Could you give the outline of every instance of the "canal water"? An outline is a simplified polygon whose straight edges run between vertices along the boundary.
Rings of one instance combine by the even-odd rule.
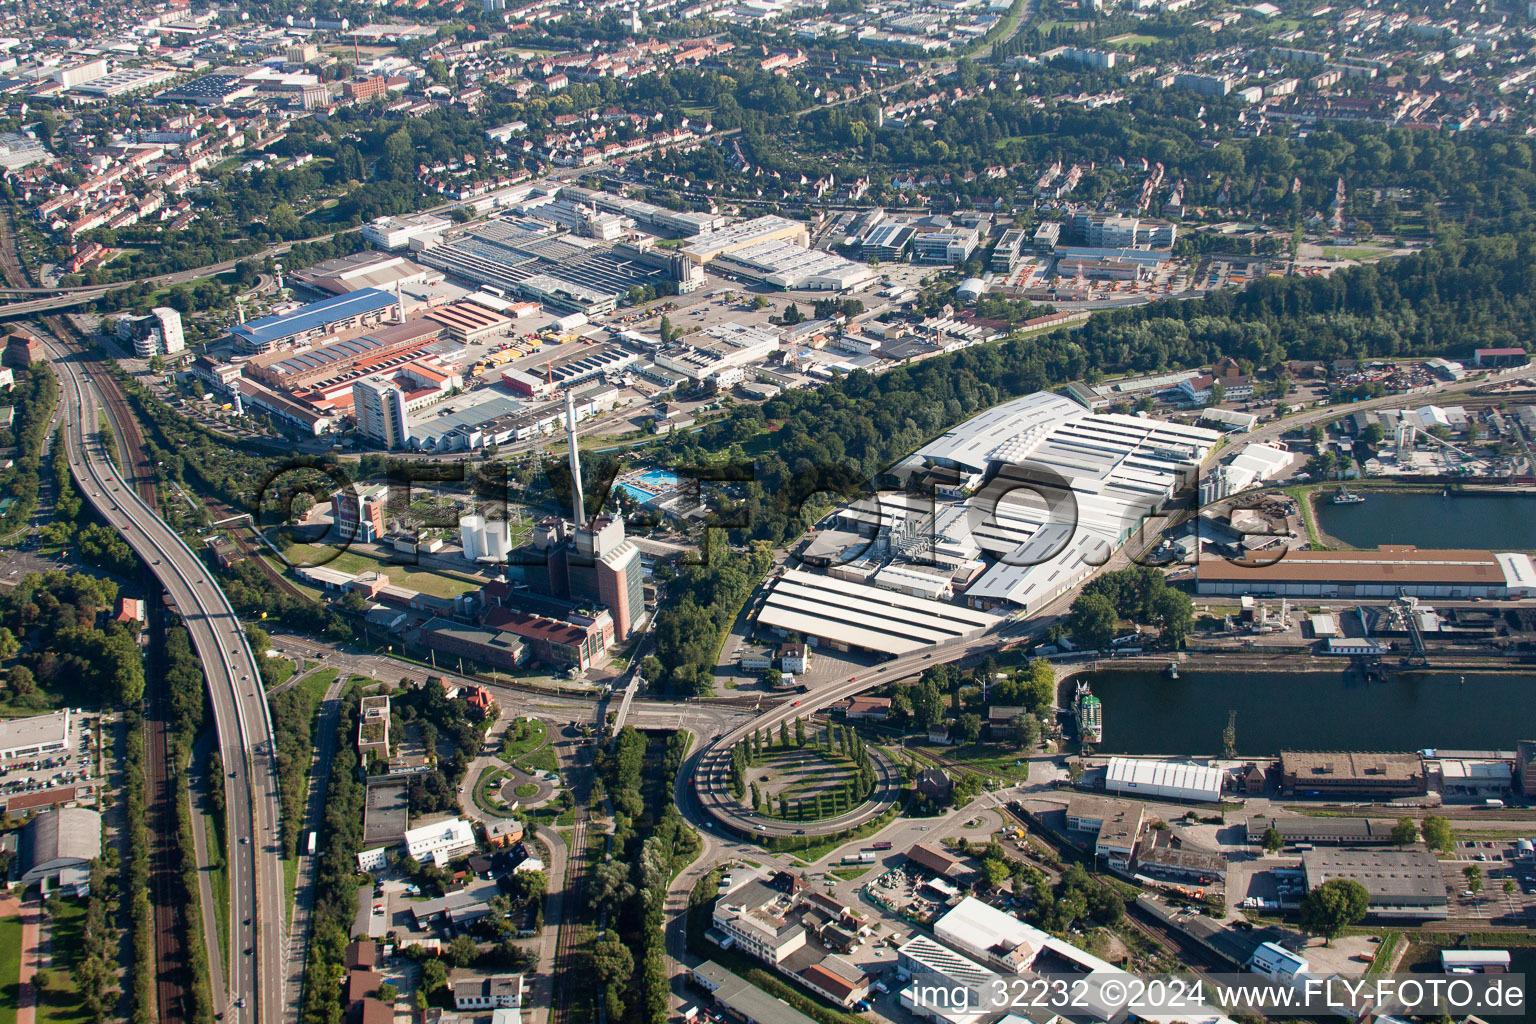
[[[1283,749],[1324,750],[1514,749],[1518,740],[1531,738],[1536,725],[1536,676],[1471,674],[1465,676],[1427,673],[1398,675],[1384,681],[1368,682],[1355,673],[1248,673],[1183,671],[1177,681],[1155,671],[1106,670],[1075,677],[1065,688],[1070,691],[1076,680],[1086,680],[1103,703],[1104,731],[1097,752],[1172,755],[1220,755],[1229,712],[1236,711],[1236,746],[1239,757],[1271,756]]]
[[[1536,495],[1453,495],[1447,498],[1442,490],[1430,493],[1360,490],[1367,500],[1356,504],[1334,505],[1331,500],[1333,489],[1327,488],[1315,501],[1317,523],[1324,531],[1353,548],[1373,548],[1383,544],[1410,544],[1422,548],[1461,548],[1507,550],[1536,550]]]

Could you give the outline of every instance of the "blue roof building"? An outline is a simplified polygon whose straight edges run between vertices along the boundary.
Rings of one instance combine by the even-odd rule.
[[[375,324],[384,318],[384,312],[397,303],[394,296],[380,289],[368,288],[331,297],[303,306],[291,312],[271,316],[230,327],[230,335],[237,344],[249,353],[263,353],[319,338],[345,330]]]

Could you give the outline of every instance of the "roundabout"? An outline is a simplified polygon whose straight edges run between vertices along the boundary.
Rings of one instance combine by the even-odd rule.
[[[805,746],[769,751],[763,762],[749,770],[741,800],[732,792],[732,743],[717,742],[700,754],[692,779],[700,808],[725,830],[749,839],[836,835],[880,818],[899,801],[902,789],[902,769],[882,751],[873,747],[865,748],[874,775],[867,796],[847,798],[845,782],[852,782],[856,769],[852,762]],[[758,811],[751,806],[751,784],[757,783],[762,802]],[[765,805],[771,797],[775,806],[771,814]]]

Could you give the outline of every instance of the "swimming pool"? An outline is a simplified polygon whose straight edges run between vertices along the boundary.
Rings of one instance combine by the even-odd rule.
[[[651,502],[662,492],[673,489],[681,482],[681,478],[669,471],[658,468],[649,470],[635,478],[633,482],[620,482],[616,485],[633,498],[643,503]]]

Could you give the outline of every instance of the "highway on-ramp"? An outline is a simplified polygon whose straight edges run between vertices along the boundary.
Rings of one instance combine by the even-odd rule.
[[[273,732],[254,657],[228,600],[191,549],[127,483],[108,454],[111,441],[99,431],[100,393],[75,354],[50,341],[67,427],[65,438],[70,469],[85,497],[148,565],[183,617],[208,683],[221,756],[225,769],[231,930],[228,1005],[223,1008],[224,1020],[238,1024],[279,1022],[284,1008],[283,964],[286,951],[285,892],[280,854],[278,787]]]

